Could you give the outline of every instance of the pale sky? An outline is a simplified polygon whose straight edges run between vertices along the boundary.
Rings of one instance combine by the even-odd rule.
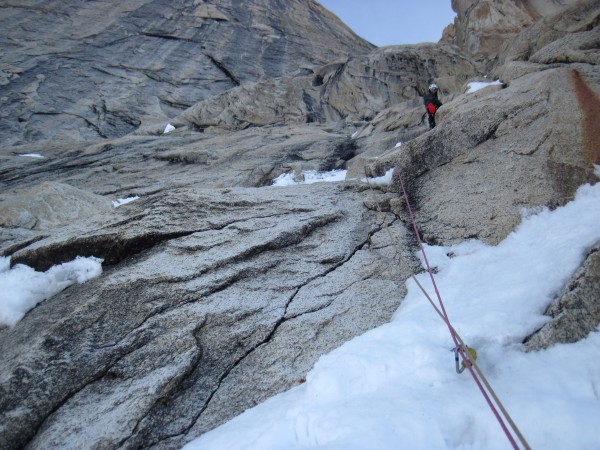
[[[455,14],[451,7],[451,0],[317,0],[325,7],[336,15],[357,34],[373,44],[379,46],[403,44],[411,44],[423,42],[437,42],[441,37],[444,28],[454,21]]]

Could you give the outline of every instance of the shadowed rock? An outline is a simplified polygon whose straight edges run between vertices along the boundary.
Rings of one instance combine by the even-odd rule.
[[[122,137],[148,122],[164,121],[195,103],[245,83],[281,76],[302,69],[311,70],[334,59],[371,50],[373,46],[358,37],[334,16],[314,1],[295,1],[283,6],[275,0],[190,2],[182,0],[126,0],[116,5],[106,1],[73,4],[65,0],[42,2],[31,1],[0,6],[0,25],[4,31],[0,40],[3,49],[0,88],[2,111],[0,118],[0,138],[5,144],[52,139],[93,139]]]

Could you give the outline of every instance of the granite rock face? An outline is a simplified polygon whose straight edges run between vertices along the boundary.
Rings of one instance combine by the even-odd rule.
[[[126,0],[117,5],[109,1],[87,2],[83,3],[64,0],[41,1],[30,0],[0,6],[1,43],[3,52],[0,74],[0,138],[6,145],[54,138],[84,140],[121,137],[156,119],[165,120],[195,103],[245,83],[280,76],[302,69],[311,69],[339,58],[370,51],[374,47],[352,33],[345,25],[314,1],[290,1],[284,5],[277,0],[229,1],[202,1]],[[297,30],[301,30],[311,38],[306,40]]]
[[[165,125],[188,107],[258,86],[268,90],[273,80],[313,80],[317,71],[331,62],[358,56],[373,49],[314,1],[192,2],[129,1],[120,3],[24,2],[0,7],[5,52],[1,61],[1,248],[14,264],[24,263],[40,271],[82,255],[103,258],[104,275],[88,284],[76,285],[40,304],[14,327],[0,329],[1,362],[0,369],[0,447],[175,448],[272,395],[300,383],[318,357],[356,335],[387,321],[402,299],[406,274],[389,265],[401,251],[417,270],[408,234],[391,212],[379,213],[373,205],[390,202],[391,194],[359,184],[267,187],[281,173],[342,168],[359,150],[343,124],[327,120],[320,124],[278,112],[272,119],[262,98],[249,110],[257,119],[249,127],[234,127],[223,121],[205,126],[190,124],[164,135]],[[403,249],[392,248],[381,231],[384,222],[394,230]],[[301,105],[304,97],[294,90],[283,106]],[[140,199],[113,209],[110,201],[135,196]],[[372,235],[375,249],[367,250],[367,236]]]
[[[586,337],[597,328],[600,322],[600,303],[598,295],[600,291],[600,246],[596,245],[588,254],[583,265],[572,277],[562,292],[548,309],[546,314],[552,318],[546,325],[526,340],[526,349],[530,351],[547,348],[559,343],[571,343],[576,342]]]
[[[421,44],[383,47],[363,56],[352,58],[345,64],[335,70],[324,84],[323,98],[329,106],[341,113],[346,120],[363,121],[370,121],[382,110],[402,103],[420,104],[429,84],[435,80],[442,91],[447,93],[460,91],[466,82],[481,74],[474,63],[455,47],[442,45]]]
[[[427,240],[444,243],[456,242],[475,237],[492,244],[500,242],[520,223],[523,210],[545,205],[555,207],[570,201],[579,185],[596,180],[592,163],[586,152],[580,113],[564,115],[564,111],[578,111],[580,107],[576,92],[578,73],[568,67],[531,73],[515,80],[505,89],[479,92],[465,95],[445,104],[440,110],[440,125],[432,131],[404,144],[397,159],[397,166],[403,175],[421,221],[422,232]]]
[[[300,382],[320,354],[388,319],[403,296],[403,275],[386,260],[394,256],[393,248],[368,251],[366,244],[368,234],[383,248],[387,238],[381,228],[384,216],[362,207],[363,198],[350,186],[305,186],[291,187],[208,189],[191,187],[159,191],[117,208],[113,214],[96,217],[95,227],[78,223],[58,229],[50,236],[12,254],[15,262],[49,266],[72,256],[91,253],[105,259],[103,277],[68,290],[40,304],[13,328],[0,331],[3,360],[1,371],[2,447],[59,448],[64,446],[118,448],[179,448],[183,443],[270,396]],[[397,221],[389,224],[397,234],[409,237]],[[363,194],[374,199],[382,194]]]
[[[600,54],[599,46],[600,32],[598,25],[600,18],[600,5],[594,0],[581,0],[572,6],[564,9],[561,13],[547,16],[524,31],[508,40],[497,56],[494,69],[495,74],[507,80],[523,75],[524,71],[539,70],[546,68],[551,65],[582,63],[588,65],[598,65]]]
[[[422,44],[392,46],[381,48],[365,55],[356,56],[324,66],[313,73],[262,81],[241,86],[194,105],[172,121],[177,126],[191,125],[201,129],[216,127],[231,130],[282,123],[288,124],[337,122],[342,120],[348,123],[361,125],[371,120],[382,110],[399,104],[419,104],[430,83],[435,80],[444,92],[459,92],[468,80],[480,75],[479,69],[465,55],[452,46]]]
[[[513,5],[526,28],[491,53],[476,44],[371,47],[313,0],[185,1],[133,0],[118,2],[29,1],[0,6],[3,51],[0,62],[0,254],[40,271],[82,255],[103,258],[103,275],[42,302],[13,327],[0,329],[0,447],[176,448],[270,396],[299,384],[319,357],[353,337],[388,320],[403,299],[405,278],[421,268],[398,186],[375,187],[360,180],[366,175],[378,176],[393,168],[405,178],[423,237],[430,243],[449,244],[473,237],[496,244],[516,227],[523,211],[568,203],[579,185],[596,181],[592,164],[599,164],[600,75],[597,57],[598,5],[586,0],[551,16],[558,2],[518,2]],[[528,342],[539,347],[583,336],[598,323],[595,249],[550,312],[556,319]],[[273,187],[272,180],[285,173],[300,181],[306,171],[326,171],[348,169],[345,182]],[[454,35],[484,41],[515,20],[491,14],[477,23],[480,36],[459,20]],[[421,97],[430,81],[439,83],[442,103],[436,128],[430,132],[424,123]],[[507,81],[467,95],[466,82],[482,80],[485,66]],[[453,2],[460,16],[476,20],[470,3]],[[507,5],[481,1],[478,7],[498,7],[508,15]],[[140,197],[115,209],[110,200]],[[528,44],[534,31],[541,39]]]
[[[495,60],[495,70],[507,83],[451,99],[439,111],[441,125],[432,131],[411,141],[372,164],[374,171],[394,165],[405,180],[423,234],[429,242],[450,243],[476,237],[494,245],[505,238],[520,221],[523,213],[543,205],[551,208],[569,202],[580,184],[597,182],[593,166],[600,164],[600,135],[595,124],[600,108],[600,71],[597,65],[600,7],[597,2],[583,0],[554,14],[548,15],[506,42],[504,52]],[[547,313],[554,318],[548,325],[528,338],[527,349],[544,348],[558,342],[571,342],[584,337],[600,323],[597,286],[594,273],[595,250],[591,254]]]
[[[442,41],[448,43],[455,44],[478,60],[483,62],[494,58],[502,47],[506,40],[520,33],[542,18],[563,10],[566,6],[576,3],[578,0],[521,0],[513,2],[501,2],[490,0],[452,0],[452,8],[457,14],[454,24],[450,25],[445,31]]]

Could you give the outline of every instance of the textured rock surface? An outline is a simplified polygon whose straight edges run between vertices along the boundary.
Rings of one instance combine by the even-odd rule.
[[[532,208],[544,204],[552,207],[569,201],[580,183],[595,182],[592,165],[600,163],[600,138],[593,123],[600,107],[598,66],[594,63],[597,50],[589,49],[585,63],[582,59],[571,63],[564,57],[559,65],[554,58],[540,56],[570,51],[565,42],[594,42],[599,30],[600,5],[584,0],[556,15],[549,15],[513,39],[506,54],[520,54],[519,71],[515,70],[514,61],[508,57],[499,72],[513,72],[507,89],[488,89],[458,97],[444,104],[439,113],[441,124],[435,130],[413,140],[397,151],[397,160],[422,220],[423,232],[428,239],[437,242],[449,242],[476,237],[495,244],[505,237],[520,221],[523,208]],[[514,47],[534,37],[539,37],[531,52],[517,52]],[[391,153],[386,159],[394,159]]]
[[[564,115],[565,110],[576,112],[579,108],[571,69],[564,68],[532,73],[516,80],[506,89],[496,92],[485,92],[470,99],[468,94],[444,105],[440,110],[440,124],[435,130],[404,144],[397,161],[418,212],[417,216],[426,239],[436,242],[454,242],[476,237],[491,243],[497,243],[508,235],[520,221],[523,208],[533,208],[540,205],[556,206],[569,201],[580,184],[595,181],[592,164],[586,157],[583,144],[583,133],[580,113]]]
[[[73,255],[91,253],[105,258],[105,272],[100,279],[78,286],[41,304],[12,329],[0,331],[3,362],[0,373],[2,423],[0,436],[3,448],[22,446],[35,436],[28,448],[62,447],[66,445],[135,448],[158,444],[163,448],[174,448],[271,395],[300,382],[320,354],[388,319],[402,297],[402,274],[364,247],[368,233],[375,233],[374,241],[385,243],[380,227],[384,217],[366,209],[351,187],[329,185],[282,188],[209,190],[194,188],[168,189],[120,207],[110,216],[101,216],[92,232],[78,224],[64,227],[49,237],[12,255],[15,261],[49,265]],[[395,233],[405,234],[402,228],[392,225]],[[394,249],[381,250],[391,258]]]
[[[327,65],[312,73],[259,82],[238,87],[194,105],[172,122],[180,127],[189,123],[201,129],[215,126],[232,130],[278,123],[300,123],[345,121],[360,124],[371,120],[384,109],[409,102],[413,105],[421,103],[421,97],[426,91],[429,83],[436,80],[442,91],[447,93],[460,91],[466,82],[480,74],[473,62],[452,46],[422,44],[414,45],[390,46],[376,50],[363,56],[355,56],[339,62]]]
[[[581,0],[571,7],[564,9],[560,14],[550,15],[534,24],[526,30],[510,39],[499,53],[495,63],[494,72],[505,80],[509,80],[522,75],[524,70],[539,70],[546,68],[546,64],[563,64],[575,63],[598,64],[599,50],[599,38],[600,6],[596,0]],[[524,61],[536,64],[523,65]]]
[[[568,201],[581,183],[594,180],[592,164],[600,162],[597,120],[600,109],[596,40],[598,24],[593,2],[586,1],[561,16],[549,16],[533,25],[542,38],[522,53],[529,31],[514,38],[496,61],[495,71],[507,75],[508,85],[464,95],[464,82],[481,79],[477,64],[451,45],[394,46],[375,50],[311,0],[187,1],[138,0],[110,2],[31,1],[0,7],[3,53],[0,57],[0,254],[42,270],[80,255],[104,258],[102,277],[74,286],[34,308],[15,327],[0,329],[0,448],[61,448],[68,445],[105,448],[175,448],[259,402],[300,382],[319,356],[352,337],[388,320],[401,300],[406,272],[398,271],[400,254],[417,268],[402,201],[386,188],[373,190],[359,180],[366,173],[376,176],[395,166],[406,178],[421,230],[428,242],[450,243],[473,237],[497,243],[520,221],[522,208],[553,207]],[[281,173],[346,168],[350,182],[276,188],[267,186]],[[595,251],[561,303],[574,308],[597,295]],[[438,127],[430,132],[422,122],[421,93],[433,78],[442,87]],[[109,201],[136,195],[140,199],[114,209]],[[387,222],[400,248],[391,246],[382,225]],[[367,250],[368,234],[372,234],[375,250]],[[164,135],[167,121],[178,128]],[[563,320],[552,333],[561,334]]]
[[[549,347],[557,343],[572,343],[584,338],[591,332],[595,330],[600,323],[600,299],[598,295],[600,291],[600,245],[598,245],[589,252],[583,265],[573,276],[562,292],[546,312],[552,319],[548,324],[527,339],[525,347],[529,350],[537,350]]]
[[[325,87],[324,97],[329,105],[341,113],[350,120],[372,120],[381,110],[403,102],[422,103],[421,97],[426,91],[429,84],[435,80],[439,85],[442,92],[455,92],[461,89],[465,82],[479,74],[475,65],[453,46],[421,44],[412,46],[393,46],[381,48],[361,57],[352,58],[332,75]]]
[[[512,2],[502,2],[491,0],[452,0],[452,8],[457,14],[455,21],[445,32],[442,42],[451,43],[457,45],[469,54],[480,60],[493,59],[507,39],[516,35],[543,17],[550,15],[562,10],[565,6],[576,3],[577,0],[521,0]],[[533,41],[537,41],[537,35]]]
[[[314,1],[294,0],[284,4],[275,0],[258,0],[239,2],[234,0],[202,1],[126,0],[116,6],[110,1],[75,3],[67,0],[29,1],[0,5],[0,26],[4,31],[0,40],[3,51],[0,75],[0,138],[5,144],[53,138],[95,139],[121,137],[154,120],[165,120],[197,102],[245,83],[279,76],[305,68],[314,68],[338,58],[371,50],[372,46],[356,36],[343,24]]]
[[[9,229],[25,229],[46,230],[101,213],[110,213],[110,205],[105,198],[73,187],[69,185],[55,182],[43,182],[34,189],[26,189],[19,191],[6,191],[0,194],[0,226]]]

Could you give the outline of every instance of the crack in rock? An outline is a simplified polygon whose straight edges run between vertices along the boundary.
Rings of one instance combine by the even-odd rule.
[[[125,259],[169,240],[190,235],[194,231],[183,231],[167,233],[150,233],[129,238],[123,237],[117,234],[113,234],[80,238],[76,238],[64,243],[51,244],[38,249],[24,250],[12,255],[11,265],[22,264],[28,265],[38,271],[45,271],[54,265],[73,260],[78,256],[88,257],[92,256],[104,259],[103,265],[115,265]]]

